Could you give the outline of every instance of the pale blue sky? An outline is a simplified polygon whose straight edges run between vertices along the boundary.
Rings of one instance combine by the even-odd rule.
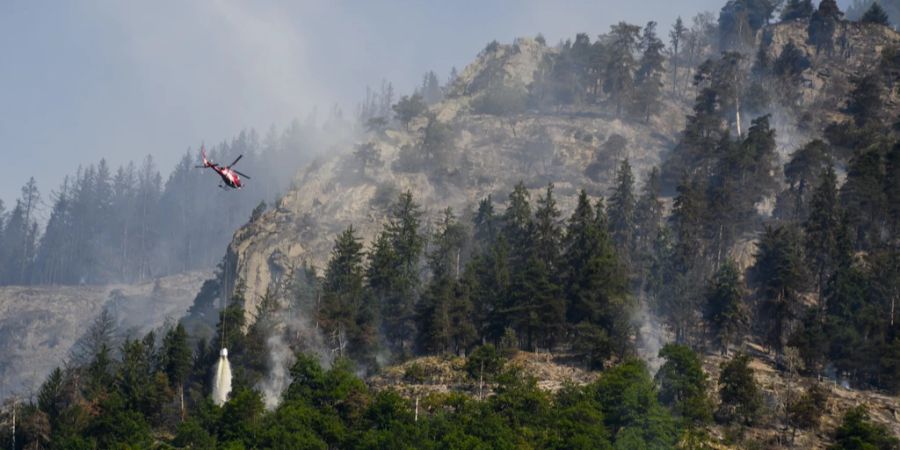
[[[82,1],[0,0],[0,168],[0,198],[10,207],[28,176],[35,176],[45,197],[78,165],[106,157],[114,166],[152,153],[165,174],[187,148],[205,142],[219,142],[250,126],[265,132],[272,123],[280,127],[295,117],[305,117],[314,106],[325,112],[336,102],[349,114],[364,95],[366,84],[376,86],[382,78],[392,81],[399,92],[410,92],[426,70],[434,69],[443,79],[453,65],[461,69],[493,38],[502,42],[542,32],[551,44],[582,31],[595,36],[620,19],[639,24],[655,19],[664,33],[677,15],[688,18],[700,11],[718,11],[725,0],[564,1],[502,0],[426,1],[246,1],[242,0],[152,1],[88,0]]]

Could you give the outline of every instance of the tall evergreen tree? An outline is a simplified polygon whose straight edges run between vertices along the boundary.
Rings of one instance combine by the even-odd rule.
[[[669,35],[669,41],[671,50],[670,63],[672,67],[672,84],[673,94],[678,89],[678,75],[679,63],[681,60],[681,51],[683,51],[682,44],[685,40],[687,36],[688,30],[685,26],[681,17],[678,16]]]
[[[727,355],[729,347],[741,341],[742,335],[749,325],[749,317],[747,309],[743,302],[744,292],[738,269],[732,261],[726,261],[719,269],[708,285],[704,313],[711,340],[716,344],[723,355]]]
[[[611,27],[608,46],[609,55],[604,72],[604,89],[609,95],[612,102],[615,107],[616,115],[620,117],[624,109],[634,97],[635,89],[635,73],[637,69],[637,63],[634,56],[638,49],[641,27],[621,22]]]
[[[709,422],[712,418],[710,412],[712,406],[707,396],[708,378],[703,369],[702,361],[699,355],[686,346],[669,343],[660,350],[659,356],[667,361],[660,368],[655,377],[657,382],[660,386],[659,397],[661,403],[673,408],[677,415],[685,420],[689,427],[697,427]]]
[[[809,19],[812,15],[814,11],[814,7],[811,0],[788,0],[781,12],[781,20],[785,21],[802,20]]]
[[[810,200],[809,215],[804,223],[805,238],[805,253],[809,266],[812,271],[817,291],[821,294],[827,279],[834,269],[837,253],[837,239],[842,214],[839,208],[836,188],[837,180],[833,167],[829,165],[820,176],[821,180]]]
[[[752,269],[760,300],[759,313],[757,323],[762,329],[766,344],[780,353],[790,332],[791,321],[797,318],[800,309],[801,295],[806,290],[808,277],[805,263],[801,234],[795,225],[786,225],[777,228],[767,227],[758,245],[755,264]]]
[[[618,253],[628,268],[634,268],[634,253],[636,234],[634,179],[628,158],[622,160],[617,174],[616,187],[610,198],[608,214],[610,234],[615,243]]]
[[[810,213],[810,204],[813,191],[819,184],[819,178],[831,163],[830,148],[822,141],[816,138],[794,152],[789,162],[784,167],[784,174],[789,187],[784,201],[790,204],[783,207],[791,212],[787,216],[794,220],[805,220]]]
[[[754,378],[753,368],[749,367],[750,357],[745,354],[738,354],[728,361],[722,363],[718,383],[720,387],[719,396],[721,401],[719,412],[723,417],[729,421],[739,420],[743,425],[750,425],[758,418],[762,407],[762,396],[758,385]]]
[[[400,194],[397,202],[392,206],[389,222],[384,229],[395,258],[393,262],[394,276],[389,278],[392,284],[387,288],[389,295],[382,307],[383,325],[390,343],[402,353],[408,350],[415,333],[415,304],[418,294],[420,274],[420,258],[424,249],[425,239],[420,230],[420,222],[422,214],[420,207],[414,200],[411,191]]]
[[[190,372],[192,362],[192,352],[188,344],[188,335],[183,325],[180,323],[168,331],[165,336],[162,343],[162,367],[170,382],[177,389],[180,401],[181,419],[185,419],[184,385]]]
[[[344,355],[345,347],[349,347],[356,357],[370,355],[371,346],[348,345],[371,342],[372,338],[366,334],[372,332],[371,325],[359,323],[364,305],[363,285],[364,279],[362,245],[351,226],[337,237],[325,272],[321,313],[321,321],[325,329],[330,335],[332,347],[338,355]]]
[[[656,33],[657,22],[650,21],[644,28],[640,46],[643,52],[635,75],[635,97],[634,106],[638,116],[646,122],[657,112],[663,84],[662,79],[664,72],[664,60],[663,51],[665,46]]]
[[[511,256],[514,264],[514,269],[520,267],[528,256],[533,244],[534,234],[534,226],[529,199],[530,195],[523,183],[519,182],[509,196],[509,201],[503,216],[503,233],[508,241],[513,252]]]
[[[534,232],[535,254],[538,259],[544,261],[551,275],[555,280],[560,267],[560,250],[562,239],[562,230],[560,224],[561,213],[558,208],[553,193],[554,186],[551,182],[547,187],[544,195],[538,197],[534,221]]]
[[[885,26],[890,26],[889,18],[887,14],[877,1],[875,1],[863,15],[860,20],[860,22]]]
[[[636,204],[634,217],[636,230],[634,252],[634,259],[641,273],[641,279],[646,280],[650,268],[652,264],[653,250],[662,226],[663,214],[663,205],[660,199],[660,175],[658,167],[654,167],[648,176]]]
[[[852,237],[857,249],[868,249],[878,245],[881,241],[885,221],[884,172],[884,162],[879,148],[868,148],[857,152],[851,160],[848,169],[846,181],[841,189],[840,196],[841,204],[851,220]]]
[[[628,294],[627,279],[608,233],[601,199],[598,210],[592,207],[586,194],[583,190],[579,195],[576,208],[568,222],[564,245],[563,258],[565,262],[564,276],[567,301],[567,319],[570,324],[584,324],[602,329],[610,337],[611,349],[620,355],[629,350],[628,339],[630,332],[626,319],[630,301]]]

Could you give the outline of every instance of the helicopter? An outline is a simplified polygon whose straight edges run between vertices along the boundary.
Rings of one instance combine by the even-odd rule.
[[[224,189],[228,188],[237,189],[241,189],[243,186],[240,176],[250,180],[251,177],[232,168],[244,155],[239,155],[229,166],[221,166],[208,160],[205,153],[205,147],[201,144],[201,155],[203,164],[194,167],[199,168],[212,168],[221,178],[223,183],[218,186]]]

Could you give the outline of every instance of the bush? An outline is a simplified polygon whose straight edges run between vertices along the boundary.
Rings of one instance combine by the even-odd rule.
[[[485,380],[492,379],[498,375],[502,369],[505,363],[504,359],[493,345],[489,344],[485,344],[476,348],[468,357],[465,368],[468,373],[473,379],[478,380],[483,376]]]

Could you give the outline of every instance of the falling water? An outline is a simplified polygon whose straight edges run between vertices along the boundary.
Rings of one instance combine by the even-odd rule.
[[[220,357],[216,366],[215,375],[213,381],[213,387],[212,398],[215,404],[222,406],[226,401],[231,390],[232,377],[230,365],[227,356],[227,348],[222,348],[220,352]]]

